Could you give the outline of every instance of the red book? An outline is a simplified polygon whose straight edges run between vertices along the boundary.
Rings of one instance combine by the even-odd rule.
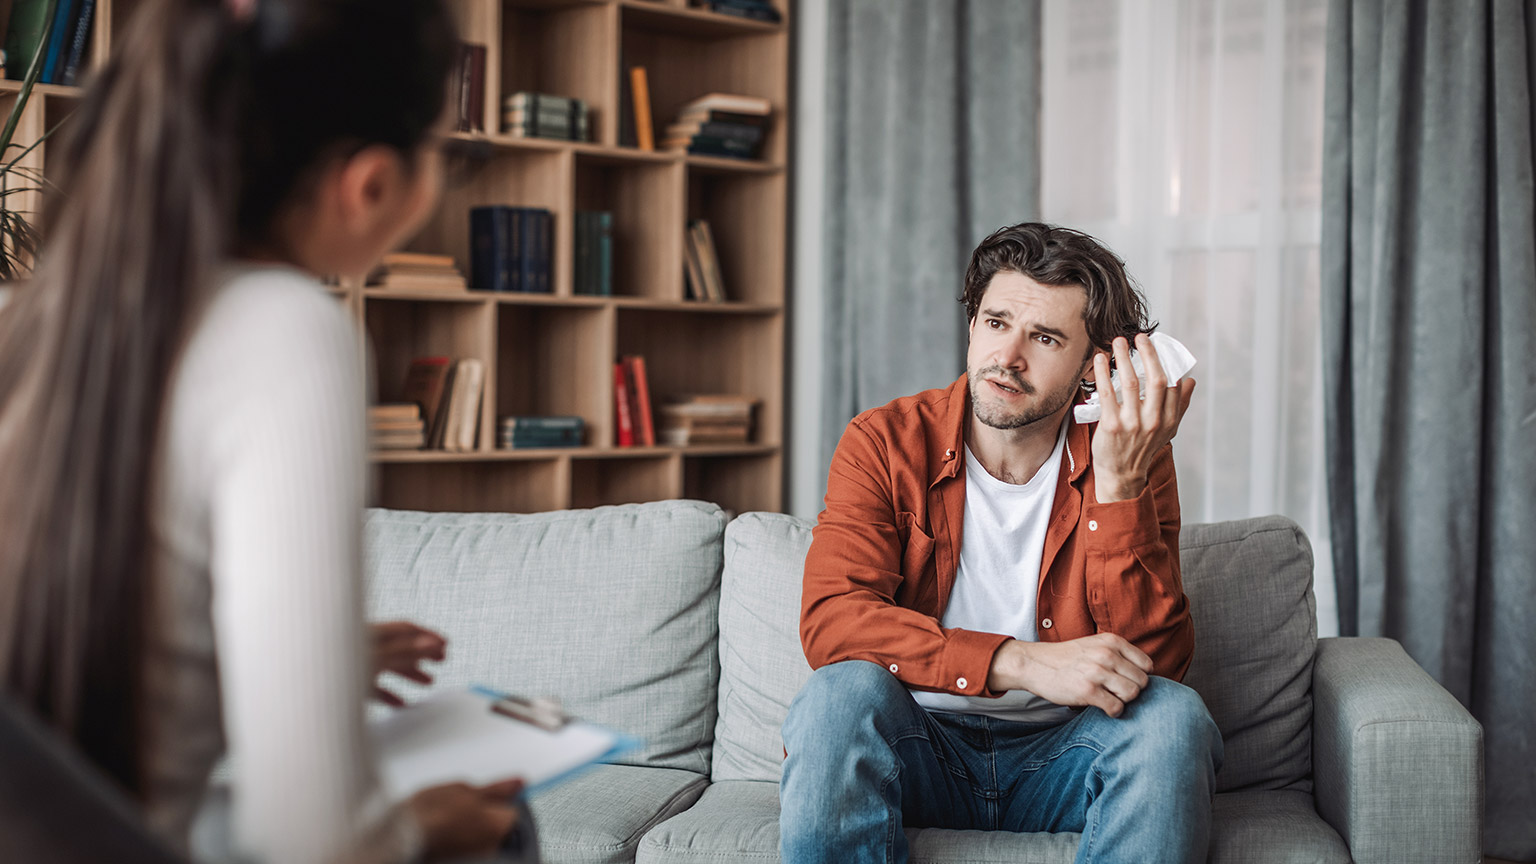
[[[624,358],[630,372],[631,398],[635,409],[632,413],[634,436],[638,444],[645,446],[655,446],[656,440],[644,356],[632,355]]]
[[[402,390],[401,401],[419,404],[429,447],[442,447],[441,438],[447,415],[447,397],[450,393],[449,384],[454,364],[450,357],[435,356],[412,359]]]
[[[626,381],[626,365],[622,360],[614,364],[614,379],[617,425],[616,435],[618,447],[632,447],[635,443],[633,420],[630,413],[629,388]]]

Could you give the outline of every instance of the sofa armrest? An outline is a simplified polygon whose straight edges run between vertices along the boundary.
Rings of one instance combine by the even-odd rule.
[[[1484,786],[1482,727],[1455,698],[1418,666],[1394,639],[1326,638],[1318,640],[1314,671],[1313,766],[1318,813],[1344,837],[1356,864],[1435,862],[1474,864],[1480,860]]]

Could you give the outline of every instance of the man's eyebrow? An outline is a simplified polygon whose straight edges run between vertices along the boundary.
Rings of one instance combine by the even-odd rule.
[[[1041,333],[1052,336],[1061,342],[1065,342],[1069,341],[1068,335],[1064,332],[1056,328],[1047,325],[1037,324],[1032,328]]]
[[[1011,320],[1013,316],[1011,312],[1005,309],[985,309],[980,312],[983,317],[997,318],[1007,320]]]

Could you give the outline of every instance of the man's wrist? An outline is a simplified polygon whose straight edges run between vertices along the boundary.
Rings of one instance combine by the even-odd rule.
[[[1029,661],[1028,655],[1030,644],[1016,639],[1009,639],[1001,644],[994,655],[987,679],[987,688],[994,693],[1001,693],[1012,690],[1024,689],[1023,680]]]
[[[1103,478],[1102,483],[1098,477],[1095,478],[1095,498],[1098,503],[1112,503],[1135,499],[1144,491],[1147,485],[1147,478],[1122,478],[1111,476]]]

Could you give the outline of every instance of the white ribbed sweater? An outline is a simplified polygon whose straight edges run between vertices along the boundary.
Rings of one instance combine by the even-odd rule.
[[[153,825],[183,845],[215,761],[227,747],[235,768],[231,825],[236,851],[255,860],[300,864],[312,862],[404,860],[418,844],[417,829],[404,811],[390,810],[380,793],[363,724],[370,669],[363,618],[360,543],[365,470],[364,394],[357,327],[313,279],[287,267],[232,266],[194,328],[168,389],[151,516],[156,599],[148,656],[148,806]]]

